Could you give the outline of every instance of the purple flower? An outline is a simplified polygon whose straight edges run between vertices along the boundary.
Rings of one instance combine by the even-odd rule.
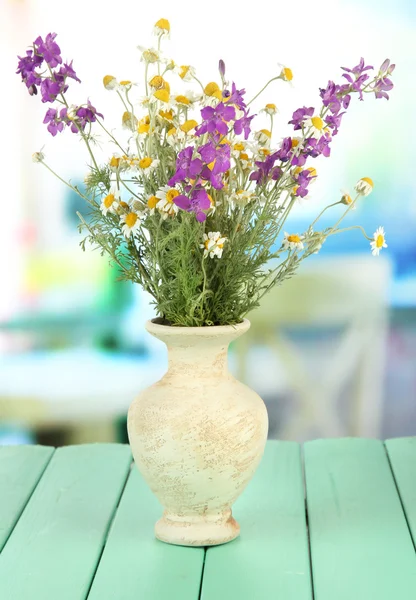
[[[325,117],[325,121],[326,125],[332,129],[332,135],[336,135],[338,132],[339,127],[341,123],[342,117],[345,113],[345,110],[344,112],[336,114],[328,115]]]
[[[390,59],[385,59],[385,60],[380,67],[379,72],[379,76],[390,75],[392,74],[394,70],[396,65],[394,64],[390,64]]]
[[[244,116],[234,122],[234,133],[239,136],[244,130],[244,139],[247,140],[251,131],[251,120],[257,115],[248,116],[248,112],[245,112]]]
[[[245,109],[246,105],[243,97],[245,93],[245,89],[237,90],[234,81],[232,84],[232,91],[226,90],[224,91],[223,95],[226,99],[227,104],[235,105],[241,110]]]
[[[36,54],[40,55],[47,63],[51,68],[55,68],[62,63],[62,59],[60,55],[60,49],[57,43],[54,41],[57,35],[56,33],[48,33],[44,42],[41,36],[40,36],[35,40],[34,45]]]
[[[34,54],[32,50],[26,50],[26,57],[19,57],[18,68],[16,72],[17,74],[21,74],[22,78],[28,88],[30,88],[34,85],[40,85],[40,79],[39,75],[35,72],[35,68],[41,65],[43,61],[43,58]]]
[[[202,222],[206,220],[206,215],[203,211],[210,208],[210,200],[205,189],[201,187],[196,187],[191,193],[190,197],[184,195],[180,195],[174,198],[174,203],[183,210],[195,213],[197,221]]]
[[[371,66],[365,66],[364,60],[365,59],[361,58],[360,63],[351,69],[342,67],[342,70],[347,71],[343,75],[347,80],[350,84],[350,91],[357,91],[359,94],[360,100],[363,100],[363,91],[364,83],[369,79],[369,75],[363,73],[374,68]]]
[[[96,121],[96,116],[104,118],[102,114],[97,112],[97,110],[91,103],[88,98],[86,106],[81,106],[76,110],[77,122],[83,131],[88,123],[92,123]]]
[[[295,178],[296,184],[296,188],[295,195],[304,198],[308,193],[308,186],[310,182],[314,177],[308,169],[306,169],[301,171]]]
[[[49,108],[47,111],[43,121],[44,124],[48,123],[47,130],[54,136],[56,136],[57,132],[62,132],[64,125],[66,117],[66,109],[61,109],[59,116],[57,110],[53,108]]]
[[[200,148],[199,151],[204,162],[206,163],[201,172],[201,177],[210,182],[215,189],[220,189],[224,186],[221,175],[226,172],[230,167],[230,146],[227,144],[223,144],[215,146],[213,142],[209,142]]]
[[[168,182],[169,186],[173,186],[178,182],[196,178],[202,170],[203,164],[202,160],[198,158],[193,158],[193,146],[188,146],[179,153],[176,162],[176,171],[173,177]]]
[[[291,137],[287,137],[283,139],[280,149],[277,152],[277,158],[282,162],[286,162],[293,153],[292,143],[292,139]]]
[[[394,86],[392,81],[387,76],[392,74],[395,68],[395,64],[390,64],[390,60],[386,59],[382,64],[379,70],[373,89],[376,98],[383,98],[389,99],[389,95],[385,92],[391,91]]]
[[[82,82],[81,81],[77,76],[72,66],[73,61],[72,60],[69,64],[65,63],[64,64],[64,65],[60,67],[60,69],[58,73],[60,76],[72,78],[78,82]]]
[[[305,119],[313,116],[314,112],[314,108],[312,107],[306,108],[308,107],[304,107],[298,109],[293,113],[292,118],[288,123],[294,125],[294,130],[298,130],[302,128],[302,124]]]
[[[200,126],[196,130],[196,134],[199,136],[207,133],[218,133],[225,136],[228,132],[227,122],[235,119],[235,108],[232,106],[227,106],[220,102],[215,108],[209,106],[202,109],[201,114],[203,121]]]
[[[308,156],[315,158],[322,154],[322,155],[329,158],[331,149],[330,150],[329,144],[331,140],[331,136],[327,134],[318,139],[313,137],[306,139],[306,149],[305,151]]]
[[[274,164],[279,157],[277,151],[275,153],[268,155],[264,161],[256,161],[255,164],[258,168],[258,170],[252,172],[250,176],[250,180],[257,182],[257,185],[262,185],[266,183],[270,179],[274,180],[278,180],[282,175],[282,171],[280,167],[274,166]]]
[[[61,79],[61,81],[56,81],[51,78],[46,78],[41,80],[40,87],[42,98],[42,102],[54,102],[57,96],[67,90],[68,86],[65,85],[64,78]]]
[[[225,75],[225,64],[223,60],[221,58],[219,61],[219,71],[222,79],[224,79]]]

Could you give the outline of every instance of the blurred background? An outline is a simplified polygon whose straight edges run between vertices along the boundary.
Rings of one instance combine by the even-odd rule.
[[[256,103],[257,110],[270,101],[280,109],[274,132],[276,141],[290,130],[286,123],[298,106],[319,106],[318,89],[332,79],[340,82],[340,66],[354,67],[362,56],[377,69],[387,56],[397,64],[390,101],[354,98],[332,147],[332,158],[315,160],[318,177],[309,198],[300,203],[286,229],[302,232],[325,205],[335,201],[363,175],[374,179],[374,194],[360,202],[348,221],[363,225],[371,236],[379,225],[385,225],[388,247],[380,257],[372,257],[368,243],[356,230],[330,239],[319,254],[303,264],[296,278],[267,296],[261,308],[251,315],[252,330],[230,349],[230,369],[264,397],[270,414],[270,437],[301,440],[342,435],[390,437],[416,434],[416,193],[413,107],[416,82],[416,5],[414,0],[321,0],[290,3],[257,1],[254,8],[213,0],[208,4],[188,0],[173,4],[161,0],[155,5],[122,0],[111,6],[78,0],[64,6],[51,0],[0,0],[0,49],[2,140],[0,151],[2,222],[0,245],[0,444],[36,442],[56,445],[95,441],[126,441],[125,414],[134,395],[165,373],[167,351],[144,331],[144,321],[154,315],[149,299],[138,287],[117,281],[118,273],[96,252],[80,250],[76,211],[83,209],[81,200],[30,157],[42,147],[48,162],[62,177],[82,186],[88,158],[77,138],[68,131],[53,138],[42,123],[47,108],[38,97],[30,97],[16,74],[17,58],[37,36],[56,31],[64,59],[72,60],[82,85],[73,84],[68,94],[71,102],[82,103],[89,97],[111,128],[119,124],[122,113],[116,97],[102,88],[103,75],[143,82],[143,67],[136,45],[153,46],[152,30],[155,21],[163,16],[171,21],[171,41],[165,44],[165,54],[180,64],[193,64],[202,82],[217,80],[218,59],[225,60],[228,77],[252,96],[285,65],[294,71],[293,87],[278,80]],[[339,214],[329,212],[322,225],[334,223]],[[255,128],[267,127],[265,116],[257,117]],[[180,80],[172,75],[170,79],[181,90]]]

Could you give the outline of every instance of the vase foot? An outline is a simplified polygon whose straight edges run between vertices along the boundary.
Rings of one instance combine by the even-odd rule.
[[[191,546],[210,546],[222,544],[229,542],[239,536],[240,531],[240,527],[233,517],[230,509],[219,514],[184,517],[173,514],[166,511],[163,516],[155,525],[155,532],[156,538],[163,542],[176,545]]]

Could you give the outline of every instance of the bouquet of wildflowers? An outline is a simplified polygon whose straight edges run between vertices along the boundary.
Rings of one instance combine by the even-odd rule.
[[[395,66],[386,59],[372,79],[363,58],[354,68],[343,68],[343,80],[339,85],[331,81],[319,91],[320,108],[302,106],[295,111],[290,122],[295,133],[275,143],[272,136],[276,105],[268,102],[261,110],[270,121],[269,129],[255,130],[251,105],[273,81],[292,82],[291,68],[283,65],[257,95],[247,101],[245,91],[228,79],[224,62],[219,60],[218,82],[201,83],[194,66],[177,64],[161,52],[161,45],[170,34],[169,20],[161,19],[155,24],[156,48],[138,47],[144,73],[142,96],[137,94],[138,83],[106,75],[103,80],[104,88],[113,93],[120,106],[120,129],[118,133],[105,127],[103,115],[88,101],[83,104],[70,104],[67,95],[70,86],[79,81],[71,62],[63,62],[55,33],[36,39],[24,57],[19,57],[18,71],[31,96],[40,94],[42,102],[50,104],[43,121],[52,137],[68,129],[85,142],[90,161],[84,190],[59,178],[85,200],[87,211],[81,218],[80,229],[87,233],[81,244],[100,248],[120,270],[122,278],[138,283],[152,296],[159,316],[165,323],[180,326],[198,326],[236,324],[257,305],[267,291],[292,276],[302,260],[317,252],[328,237],[340,233],[342,220],[360,199],[373,191],[373,181],[364,176],[355,186],[355,194],[344,193],[338,201],[326,207],[303,233],[290,232],[285,224],[295,204],[306,195],[318,175],[311,162],[320,156],[329,157],[332,143],[354,94],[361,100],[371,92],[377,98],[386,98],[393,87],[390,76]],[[376,255],[386,246],[384,229],[379,227],[371,239],[360,226],[356,226],[371,243],[372,252]],[[112,145],[114,151],[103,159],[96,156],[100,132]],[[329,208],[336,211],[333,226],[319,229],[320,216]],[[42,151],[32,157],[59,177],[47,162]]]

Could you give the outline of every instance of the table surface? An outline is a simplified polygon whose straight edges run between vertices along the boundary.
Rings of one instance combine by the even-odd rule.
[[[234,506],[234,514],[241,526],[241,537],[228,544],[207,549],[170,546],[154,539],[153,527],[162,509],[133,465],[129,446],[114,444],[99,444],[62,447],[20,446],[0,446],[0,599],[5,600],[248,600],[414,600],[416,596],[416,438],[393,439],[384,443],[376,440],[349,438],[307,442],[303,448],[293,442],[270,441],[256,476]]]

